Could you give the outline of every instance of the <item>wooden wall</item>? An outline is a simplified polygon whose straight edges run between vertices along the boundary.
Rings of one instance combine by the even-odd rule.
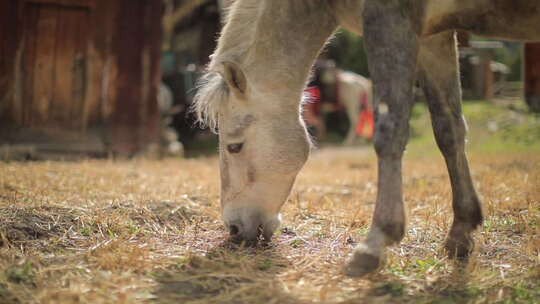
[[[2,20],[2,24],[0,27],[0,121],[5,121],[11,118],[8,113],[12,110],[11,100],[13,95],[15,76],[13,72],[16,59],[17,46],[20,40],[19,27],[17,15],[19,3],[15,1],[0,1],[0,20]]]
[[[99,136],[106,150],[121,155],[133,155],[157,141],[159,121],[156,96],[160,78],[159,68],[161,33],[162,1],[144,0],[133,1],[125,0],[12,0],[0,2],[0,19],[3,24],[0,28],[0,117],[0,143],[32,143],[32,137],[21,134],[41,134],[48,130],[54,130],[55,142],[61,142],[62,133]]]
[[[524,85],[525,89],[525,99],[531,110],[535,112],[540,113],[540,43],[526,43],[524,49],[524,58],[525,56],[524,65],[525,66],[524,73],[525,81]]]
[[[115,150],[130,154],[136,152],[148,143],[154,143],[158,141],[159,115],[157,104],[157,94],[161,76],[160,71],[161,35],[161,16],[162,12],[161,1],[148,0],[138,1],[139,5],[133,5],[133,0],[118,0],[120,9],[117,14],[114,31],[112,49],[116,60],[115,65],[117,70],[115,92],[115,102],[111,116],[112,140]]]

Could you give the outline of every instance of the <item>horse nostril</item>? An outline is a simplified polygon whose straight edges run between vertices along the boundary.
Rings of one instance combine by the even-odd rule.
[[[236,225],[233,224],[229,226],[229,231],[231,236],[235,236],[239,235],[240,231],[239,227]]]

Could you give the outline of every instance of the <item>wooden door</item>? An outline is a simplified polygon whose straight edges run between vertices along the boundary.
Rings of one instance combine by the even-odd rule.
[[[24,8],[24,35],[23,88],[23,125],[33,127],[81,128],[83,120],[86,78],[87,73],[86,64],[88,33],[89,9],[84,7],[72,7],[47,3],[37,3],[27,2]]]
[[[540,113],[540,43],[526,43],[524,52],[525,62],[524,66],[525,68],[524,77],[525,75],[524,83],[525,95],[525,99],[531,111],[538,113]]]

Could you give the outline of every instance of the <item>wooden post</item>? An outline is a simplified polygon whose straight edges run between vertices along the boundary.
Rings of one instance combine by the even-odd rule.
[[[476,49],[476,54],[478,59],[478,63],[474,66],[473,85],[473,98],[478,99],[489,99],[493,96],[490,96],[490,81],[492,81],[490,65],[491,61],[491,57],[489,51],[481,49]]]
[[[485,60],[483,63],[484,82],[484,99],[488,100],[493,99],[494,95],[494,85],[495,79],[494,74],[491,68],[492,58],[493,60],[493,55],[491,50],[490,49],[487,53]]]
[[[111,146],[113,154],[124,157],[128,157],[145,150],[150,145],[159,141],[159,113],[157,103],[157,94],[160,78],[160,68],[161,26],[162,2],[150,0],[139,1],[121,0],[116,21],[113,48],[116,65],[116,77],[113,100],[114,105],[111,121]]]
[[[14,96],[17,92],[14,92],[15,78],[15,74],[14,63],[17,57],[17,48],[20,42],[17,14],[19,10],[19,1],[0,1],[0,19],[2,23],[0,27],[0,132],[8,125],[14,121],[16,117],[20,116],[19,112],[15,113]]]
[[[524,49],[524,93],[526,102],[532,112],[540,113],[540,43],[526,43]]]
[[[463,31],[457,31],[456,34],[457,39],[458,43],[458,47],[462,48],[463,47],[470,47],[470,33]]]

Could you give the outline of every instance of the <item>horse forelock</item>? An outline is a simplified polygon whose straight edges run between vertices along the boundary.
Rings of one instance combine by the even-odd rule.
[[[217,72],[208,72],[200,78],[197,92],[194,98],[192,108],[197,120],[201,127],[208,127],[213,132],[217,134],[219,106],[226,101],[228,94],[228,89],[226,84],[222,77]]]
[[[236,0],[230,7],[226,8],[226,21],[219,40],[217,48],[211,58],[206,74],[202,76],[198,82],[197,93],[194,98],[192,109],[196,115],[197,121],[202,127],[206,126],[217,134],[219,106],[228,98],[228,89],[226,84],[222,77],[216,72],[222,68],[217,65],[224,61],[239,61],[236,59],[244,57],[255,38],[257,29],[256,24],[262,4],[259,0]]]

